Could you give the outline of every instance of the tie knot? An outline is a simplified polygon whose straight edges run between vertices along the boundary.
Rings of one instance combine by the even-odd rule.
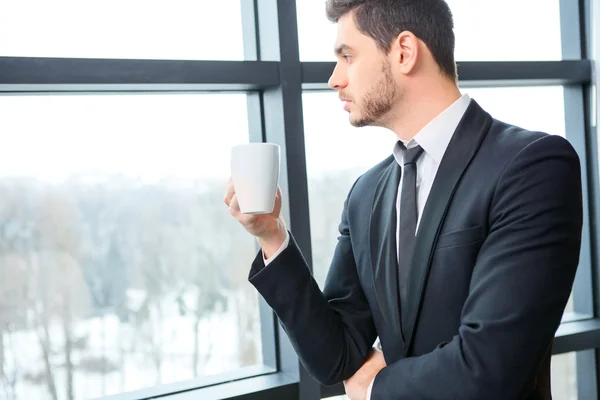
[[[403,163],[404,161],[404,165],[415,163],[417,160],[421,155],[423,153],[423,149],[419,146],[417,144],[417,146],[405,149],[404,158]]]

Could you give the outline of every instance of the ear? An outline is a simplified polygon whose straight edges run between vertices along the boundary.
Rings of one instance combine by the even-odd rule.
[[[395,65],[400,72],[406,75],[412,72],[416,64],[419,54],[419,40],[414,34],[408,31],[403,31],[396,37],[392,43],[389,55],[391,57],[390,61]]]

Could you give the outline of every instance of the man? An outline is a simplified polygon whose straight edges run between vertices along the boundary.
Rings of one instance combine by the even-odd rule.
[[[455,68],[452,14],[444,0],[327,0],[327,16],[338,24],[335,51],[338,61],[328,84],[338,92],[353,126],[382,126],[394,132],[399,140],[392,155],[359,177],[348,194],[341,218],[338,242],[323,292],[318,287],[281,216],[281,194],[278,190],[274,213],[260,216],[241,214],[231,183],[224,199],[234,217],[258,240],[262,250],[252,264],[249,279],[278,315],[306,369],[326,386],[343,381],[350,399],[550,399],[550,365],[552,341],[568,299],[578,263],[582,223],[581,177],[578,157],[566,140],[539,132],[532,132],[495,120],[474,101],[459,93]],[[371,349],[378,335],[382,352]]]

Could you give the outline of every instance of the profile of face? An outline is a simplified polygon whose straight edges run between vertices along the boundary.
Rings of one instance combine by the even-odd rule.
[[[385,126],[390,113],[401,97],[402,91],[392,73],[392,69],[389,59],[378,47],[375,40],[359,31],[355,24],[353,16],[349,13],[338,20],[337,27],[337,36],[334,50],[337,58],[337,64],[328,82],[329,87],[337,91],[340,98],[344,103],[344,109],[350,114],[349,119],[351,124],[356,127],[369,126]]]

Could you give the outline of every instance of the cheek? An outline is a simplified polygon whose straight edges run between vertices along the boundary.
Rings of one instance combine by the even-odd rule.
[[[365,77],[359,65],[350,65],[347,72],[348,74],[348,85],[353,101],[360,101],[364,91],[365,81]]]
[[[358,101],[368,92],[372,86],[374,81],[378,78],[378,74],[380,74],[381,68],[378,70],[376,66],[371,63],[361,63],[361,61],[357,61],[348,67],[348,82],[351,89],[352,96]]]

